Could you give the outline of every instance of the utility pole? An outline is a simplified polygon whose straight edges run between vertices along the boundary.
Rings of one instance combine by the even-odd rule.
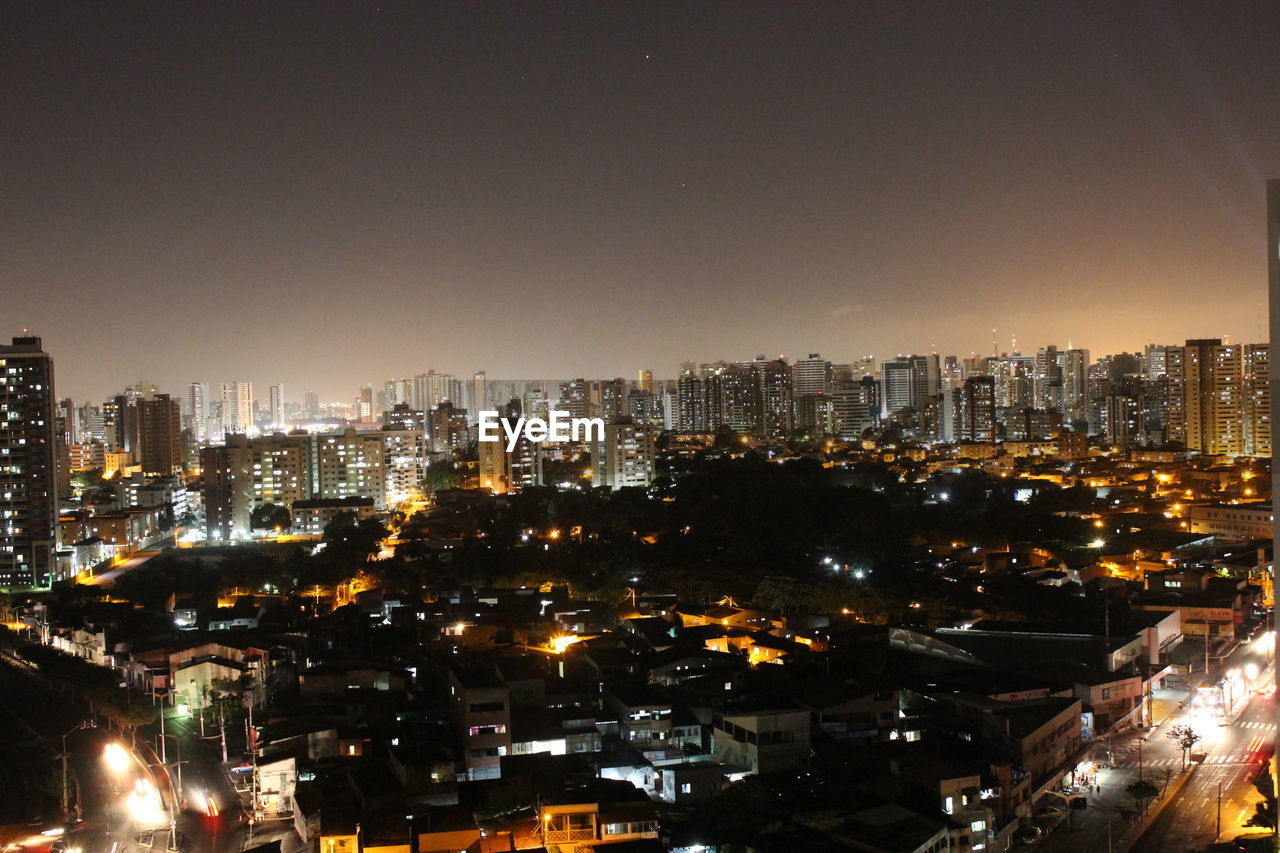
[[[1217,787],[1217,808],[1215,830],[1215,843],[1221,834],[1221,819],[1222,797],[1222,782],[1219,780]]]
[[[1210,623],[1206,617],[1205,626],[1205,680],[1209,680],[1210,654]]]

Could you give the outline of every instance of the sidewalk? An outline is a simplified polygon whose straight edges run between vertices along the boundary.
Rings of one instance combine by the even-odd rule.
[[[1068,810],[1050,827],[1042,821],[1035,822],[1046,830],[1046,838],[1033,849],[1058,853],[1076,853],[1083,850],[1107,851],[1109,837],[1113,848],[1118,846],[1120,841],[1139,821],[1136,804],[1125,788],[1139,779],[1139,768],[1125,764],[1113,767],[1101,767],[1096,774],[1098,791],[1080,795],[1089,802],[1086,810]],[[1180,711],[1179,702],[1185,702],[1192,691],[1180,686],[1163,688],[1152,693],[1152,714],[1155,724],[1149,729],[1136,729],[1114,735],[1124,739],[1111,745],[1119,754],[1129,752],[1138,739],[1150,744],[1162,735],[1163,726]],[[1165,773],[1148,767],[1144,778],[1161,788],[1166,784]],[[1056,807],[1065,807],[1065,802],[1055,797],[1049,797],[1035,808],[1050,804]],[[1152,802],[1147,804],[1148,811],[1156,805]]]

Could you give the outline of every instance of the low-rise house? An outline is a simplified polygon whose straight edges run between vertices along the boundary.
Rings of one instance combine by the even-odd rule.
[[[810,712],[802,709],[780,709],[732,713],[727,712],[716,721],[713,730],[713,749],[717,761],[744,769],[751,773],[771,773],[786,770],[801,769],[809,765],[811,751],[810,728]]]

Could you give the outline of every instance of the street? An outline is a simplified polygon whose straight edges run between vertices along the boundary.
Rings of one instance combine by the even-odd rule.
[[[43,739],[39,772],[57,779],[64,736],[68,752],[68,775],[72,812],[78,807],[82,821],[63,840],[67,849],[95,853],[139,853],[166,849],[170,811],[174,797],[157,750],[141,731],[133,744],[104,726],[81,728],[92,722],[85,707],[54,695],[27,675],[0,664],[0,711],[6,720],[20,719],[28,723],[30,739]],[[168,708],[165,754],[177,779],[177,767],[181,766],[181,795],[189,808],[176,814],[175,822],[185,851],[192,853],[235,853],[246,846],[247,826],[238,798],[222,768],[218,738],[200,739],[196,722]],[[281,837],[287,850],[297,843],[289,826],[283,825],[254,833],[254,843]],[[62,826],[62,819],[55,797],[42,797],[44,827]],[[55,836],[25,847],[31,853],[47,852]],[[210,795],[218,802],[213,816],[197,811]],[[216,736],[216,724],[206,732]],[[17,795],[6,787],[7,795]]]
[[[1162,789],[1175,782],[1183,766],[1182,749],[1166,735],[1175,726],[1187,724],[1203,739],[1187,752],[1205,754],[1187,784],[1138,839],[1130,839],[1132,852],[1203,851],[1214,841],[1261,831],[1245,825],[1259,797],[1250,782],[1274,750],[1275,695],[1258,696],[1257,688],[1275,684],[1267,642],[1239,644],[1215,669],[1220,673],[1257,668],[1257,676],[1238,696],[1229,696],[1232,706],[1225,718],[1194,704],[1195,688],[1164,689],[1158,692],[1154,703],[1156,727],[1147,731],[1135,730],[1116,735],[1110,744],[1101,738],[1092,755],[1104,765],[1097,773],[1098,790],[1087,794],[1088,807],[1040,824],[1051,831],[1036,849],[1066,853],[1085,849],[1100,850],[1120,849],[1121,839],[1137,824],[1137,805],[1125,789],[1140,777]],[[1218,803],[1219,783],[1222,793],[1220,833]]]

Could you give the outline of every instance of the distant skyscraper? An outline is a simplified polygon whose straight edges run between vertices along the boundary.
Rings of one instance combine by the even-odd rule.
[[[640,369],[638,373],[638,388],[643,391],[654,393],[655,389],[653,371],[646,369]]]
[[[905,359],[896,359],[881,363],[881,379],[883,390],[883,404],[885,414],[891,414],[913,407],[913,372],[911,363]]]
[[[687,433],[696,433],[709,431],[704,392],[704,382],[696,365],[687,361],[682,365],[680,374],[676,384],[676,430]]]
[[[793,392],[794,368],[781,359],[773,360],[756,362],[757,376],[761,402],[760,431],[765,435],[776,438],[789,438],[795,426]]]
[[[653,481],[655,474],[655,450],[652,425],[637,423],[624,417],[613,423],[606,423],[603,442],[597,442],[592,457],[592,485],[598,487],[606,487],[614,491],[628,487],[646,487]]]
[[[1166,356],[1167,346],[1150,344],[1145,347],[1143,360],[1145,372],[1149,379],[1165,375],[1167,371],[1167,363]]]
[[[269,427],[273,430],[282,430],[285,425],[283,390],[282,384],[276,384],[269,387]]]
[[[208,384],[199,382],[193,382],[187,387],[186,407],[193,439],[202,443],[208,439],[207,427],[208,409]]]
[[[829,361],[822,359],[819,353],[810,353],[806,359],[797,360],[792,367],[793,387],[793,394],[797,396],[826,393],[831,390],[832,365]]]
[[[584,378],[578,378],[559,385],[559,397],[557,408],[568,413],[571,417],[592,417],[589,384]]]
[[[1169,380],[1168,439],[1182,442],[1188,450],[1208,454],[1244,454],[1245,393],[1243,355],[1241,346],[1223,344],[1220,339],[1187,340],[1185,347],[1167,347],[1166,354]]]
[[[253,403],[252,384],[244,381],[234,381],[221,384],[222,422],[225,432],[246,433],[253,427]],[[211,440],[218,441],[222,436],[210,436]]]
[[[56,488],[56,421],[53,361],[42,349],[39,337],[14,337],[10,346],[0,345],[0,420],[0,445],[6,450],[0,461],[0,586],[23,587],[48,585],[55,570],[58,511]]]
[[[184,468],[184,460],[180,408],[178,402],[166,394],[156,394],[150,399],[140,400],[137,405],[140,450],[137,457],[144,474],[168,476],[181,473]]]
[[[956,440],[983,443],[995,442],[996,434],[995,379],[989,376],[971,376],[963,381],[962,386],[951,392],[955,396],[954,415],[955,420],[954,435]]]
[[[374,390],[372,384],[367,384],[358,389],[357,396],[354,401],[356,419],[362,422],[368,422],[372,421],[375,407]]]
[[[448,401],[443,401],[434,408],[427,412],[430,451],[435,453],[448,452],[456,448],[465,446],[469,438],[469,425],[466,410],[454,405]]]
[[[1271,399],[1269,353],[1269,344],[1252,344],[1243,346],[1243,388],[1244,452],[1249,455],[1270,457],[1272,453],[1271,428]]]
[[[478,421],[479,411],[489,409],[489,404],[486,383],[486,371],[478,371],[472,376],[470,410],[472,422]]]
[[[318,393],[314,391],[307,391],[304,396],[304,413],[307,418],[312,419],[320,418],[321,410]]]

